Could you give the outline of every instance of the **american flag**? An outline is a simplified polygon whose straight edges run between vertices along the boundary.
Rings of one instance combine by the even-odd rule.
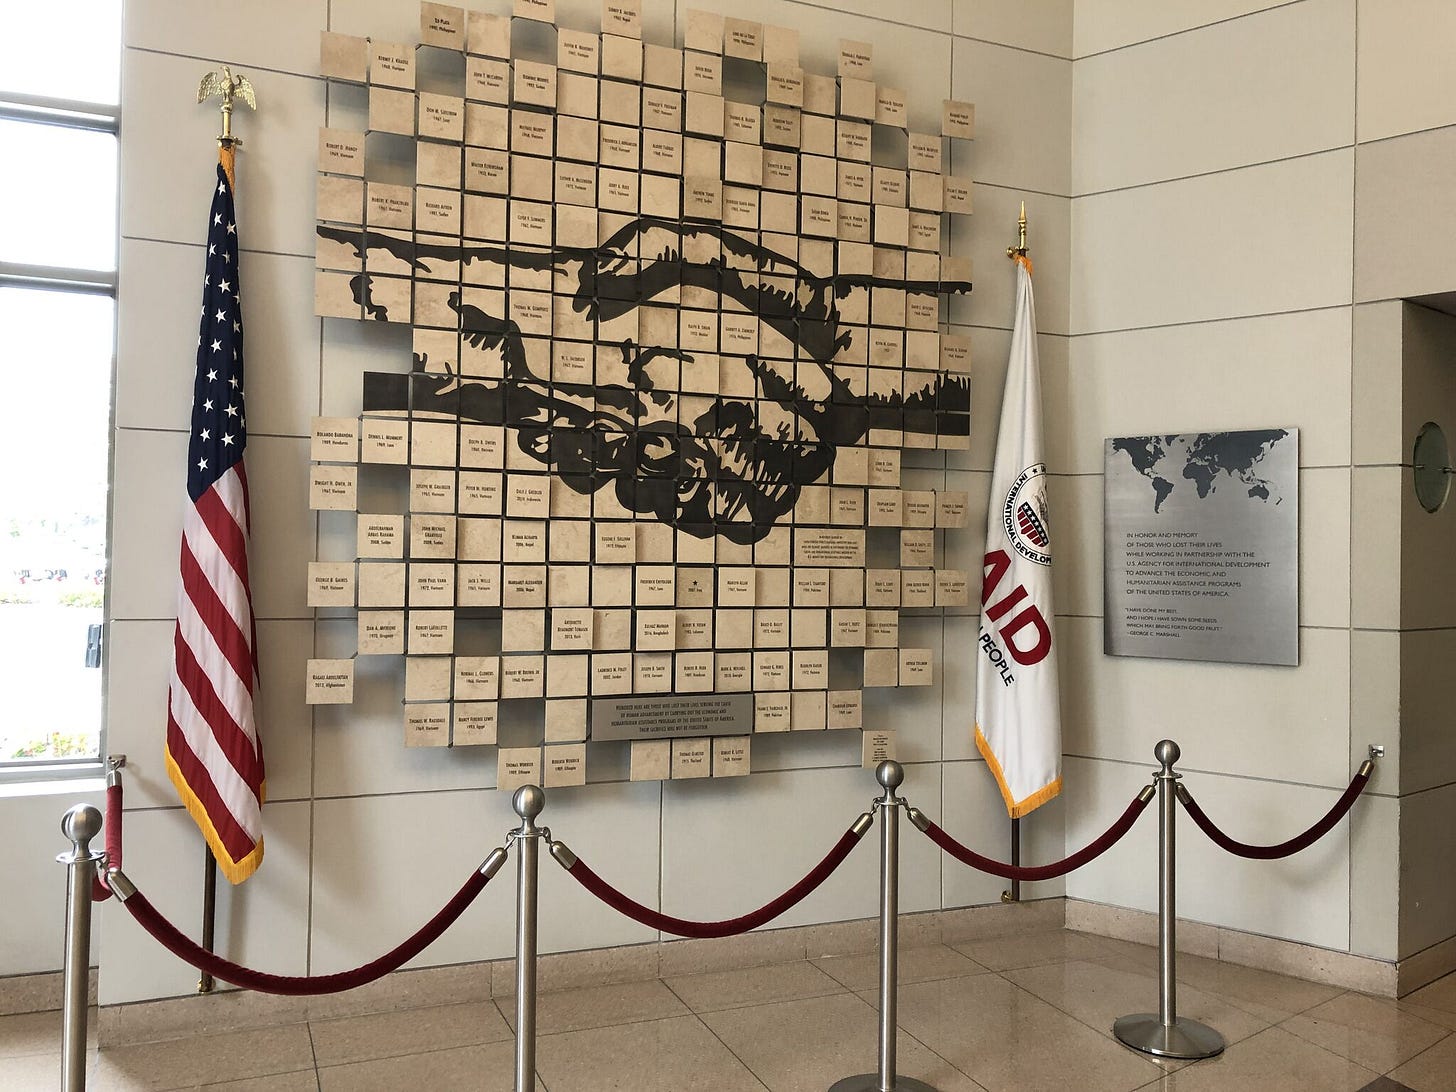
[[[257,656],[248,571],[249,497],[244,461],[243,339],[238,277],[238,247],[231,180],[220,163],[210,217],[187,468],[188,503],[184,512],[174,659],[170,678],[166,756],[168,772],[182,800],[201,829],[226,877],[237,884],[252,874],[264,856],[260,809],[264,796],[264,763],[256,726]]]

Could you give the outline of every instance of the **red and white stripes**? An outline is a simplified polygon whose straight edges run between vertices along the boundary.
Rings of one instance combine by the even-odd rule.
[[[249,518],[246,475],[240,462],[226,471],[185,513],[180,555],[180,582],[173,666],[169,682],[167,753],[169,772],[183,799],[209,841],[225,874],[235,884],[250,875],[263,856],[261,806],[264,795],[264,770],[255,721],[256,657],[247,556]]]

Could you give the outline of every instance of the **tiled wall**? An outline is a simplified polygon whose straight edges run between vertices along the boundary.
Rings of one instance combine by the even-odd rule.
[[[352,519],[306,509],[307,435],[312,414],[357,414],[362,371],[398,368],[408,332],[312,318],[313,162],[319,125],[356,123],[347,94],[333,97],[316,74],[319,30],[417,41],[418,6],[409,0],[278,0],[226,6],[128,0],[123,78],[122,241],[108,748],[128,753],[127,869],[167,914],[188,927],[200,919],[202,847],[165,777],[160,756],[194,320],[216,113],[193,102],[201,73],[223,61],[249,73],[260,111],[240,117],[239,216],[248,347],[255,596],[263,661],[263,721],[269,771],[265,864],[253,880],[221,897],[219,927],[231,956],[279,973],[330,972],[372,957],[429,917],[510,826],[509,802],[494,790],[494,751],[405,750],[398,716],[398,664],[360,661],[360,705],[309,710],[301,701],[305,659],[353,651],[349,623],[314,619],[304,602],[307,560],[353,553]],[[674,41],[689,6],[800,28],[806,66],[832,73],[840,37],[874,42],[877,77],[906,90],[914,124],[937,125],[942,98],[974,99],[981,131],[970,151],[977,215],[953,249],[975,261],[977,290],[953,315],[974,340],[975,450],[922,457],[913,473],[927,487],[951,483],[983,499],[1011,320],[1011,275],[1002,251],[1014,231],[1016,202],[1026,195],[1035,245],[1049,256],[1039,286],[1045,357],[1064,360],[1070,305],[1066,264],[1070,175],[1071,5],[919,1],[891,8],[868,0],[828,5],[771,0],[647,0],[644,23],[648,40]],[[637,898],[679,916],[725,917],[779,892],[805,871],[865,805],[874,788],[851,733],[758,740],[748,781],[627,784],[625,750],[594,748],[588,788],[552,794],[546,820],[595,867]],[[915,800],[993,852],[1004,849],[1007,825],[995,786],[970,746],[968,661],[974,618],[907,617],[914,644],[935,648],[943,680],[931,688],[867,701],[866,723],[897,724]],[[103,1004],[192,992],[196,975],[144,939],[124,915],[101,911]],[[602,908],[550,864],[543,869],[542,951],[642,942],[655,935]],[[903,903],[907,911],[997,901],[1002,884],[942,865],[927,841],[907,841]],[[508,881],[492,889],[421,962],[448,963],[507,955],[514,920]],[[782,922],[800,924],[872,915],[877,887],[872,846]],[[1063,809],[1054,804],[1031,825],[1027,856],[1060,856]],[[598,0],[557,0],[562,25],[596,27]],[[980,547],[963,544],[951,563],[974,570]],[[476,6],[506,11],[508,0],[476,0]]]
[[[1076,5],[1073,71],[1072,332],[1066,375],[1048,380],[1051,403],[1067,413],[1066,450],[1049,458],[1077,472],[1059,509],[1088,547],[1087,571],[1099,568],[1101,436],[1142,431],[1290,425],[1301,428],[1300,666],[1293,669],[1138,662],[1101,656],[1099,583],[1083,583],[1079,617],[1063,619],[1069,679],[1067,843],[1077,843],[1123,796],[1112,775],[1123,763],[1144,763],[1158,735],[1177,737],[1200,801],[1235,834],[1253,840],[1283,838],[1328,807],[1372,741],[1390,748],[1367,798],[1327,842],[1282,864],[1235,863],[1194,834],[1184,838],[1180,912],[1191,918],[1387,959],[1405,958],[1456,933],[1456,885],[1438,863],[1456,812],[1447,660],[1452,622],[1451,513],[1427,517],[1410,496],[1410,444],[1422,420],[1442,420],[1456,382],[1453,320],[1397,300],[1456,287],[1449,177],[1456,148],[1456,76],[1448,62],[1456,10],[1440,0],[1300,0],[1294,3],[1153,4],[1150,0],[1097,0]],[[1129,863],[1151,849],[1151,829],[1134,835],[1145,840],[1068,879],[1068,894],[1148,910],[1156,904],[1152,878]]]
[[[1443,0],[1298,0],[1292,3],[1095,0],[1067,0],[681,1],[800,28],[807,63],[826,66],[840,36],[874,41],[880,77],[904,86],[917,117],[951,96],[977,102],[979,135],[970,153],[977,214],[956,250],[974,258],[976,292],[952,314],[974,339],[973,450],[919,465],[926,482],[971,490],[974,527],[984,507],[1013,297],[1004,250],[1025,197],[1037,274],[1048,442],[1059,545],[1056,595],[1063,675],[1067,793],[1028,822],[1027,859],[1048,859],[1097,832],[1145,779],[1157,738],[1179,738],[1201,801],[1238,836],[1284,837],[1329,805],[1372,740],[1391,748],[1370,796],[1326,842],[1287,863],[1238,863],[1185,836],[1180,911],[1195,919],[1392,960],[1456,934],[1456,883],[1430,869],[1430,853],[1449,852],[1456,785],[1444,711],[1455,613],[1445,519],[1412,511],[1404,459],[1450,353],[1450,323],[1406,310],[1400,297],[1456,288],[1456,206],[1448,198],[1456,155],[1456,71],[1445,61],[1456,12]],[[307,418],[356,412],[361,372],[398,361],[405,335],[311,318],[312,158],[329,106],[315,63],[320,28],[414,41],[415,5],[394,0],[277,0],[225,6],[130,0],[124,73],[123,222],[109,716],[112,749],[129,752],[128,870],[184,925],[200,916],[201,845],[164,779],[159,758],[201,223],[216,116],[191,102],[200,73],[223,60],[249,71],[263,109],[244,119],[240,184],[255,492],[255,564],[270,779],[267,865],[221,903],[229,954],[269,970],[327,972],[370,957],[429,915],[509,825],[488,753],[404,750],[388,664],[351,711],[302,706],[302,661],[346,646],[348,634],[304,609],[305,561],[352,543],[351,527],[305,508]],[[1111,659],[1101,653],[1101,451],[1105,435],[1261,425],[1301,428],[1301,666],[1292,669]],[[786,887],[869,797],[854,741],[829,735],[760,741],[749,781],[631,784],[609,748],[591,762],[591,787],[553,795],[549,818],[557,833],[633,895],[680,916],[725,915]],[[915,801],[992,852],[1004,847],[1005,812],[970,742],[972,616],[906,619],[944,666],[937,686],[866,704],[867,720],[899,723]],[[104,1003],[191,992],[196,975],[160,953],[118,913],[101,912]],[[543,870],[543,950],[561,950],[651,938]],[[1155,906],[1152,823],[1066,883],[1067,894],[1145,910]],[[942,861],[910,838],[903,873],[906,910],[995,901],[1003,884]],[[452,962],[506,955],[512,918],[507,887],[492,890],[423,961]],[[872,914],[874,853],[862,851],[789,924]],[[668,41],[681,15],[672,0],[647,0],[646,35]],[[37,898],[60,889],[46,850],[26,857]],[[0,948],[0,973],[45,969],[56,960]],[[595,0],[559,0],[563,23],[595,26]],[[974,570],[980,549],[970,534],[948,563]],[[53,915],[25,910],[40,938]]]

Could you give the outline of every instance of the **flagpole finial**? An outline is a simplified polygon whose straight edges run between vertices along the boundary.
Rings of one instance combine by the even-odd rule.
[[[211,71],[204,75],[199,87],[197,101],[200,104],[212,98],[221,98],[222,131],[218,138],[219,145],[225,150],[229,150],[241,144],[241,139],[233,136],[231,130],[231,116],[235,99],[239,99],[250,108],[256,110],[256,96],[250,81],[241,74],[234,76],[229,66],[224,65],[221,69]]]
[[[1027,238],[1027,221],[1025,203],[1023,199],[1020,204],[1020,213],[1018,223],[1018,242],[1016,246],[1007,248],[1007,257],[1013,259],[1024,258],[1028,255]]]

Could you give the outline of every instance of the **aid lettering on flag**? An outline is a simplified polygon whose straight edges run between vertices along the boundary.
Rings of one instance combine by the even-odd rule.
[[[1059,693],[1054,643],[1051,574],[1053,532],[1047,504],[1047,471],[1044,465],[1033,291],[1028,261],[1018,258],[1016,313],[993,471],[988,519],[977,655],[976,745],[996,778],[1010,817],[1023,817],[1061,791]]]

